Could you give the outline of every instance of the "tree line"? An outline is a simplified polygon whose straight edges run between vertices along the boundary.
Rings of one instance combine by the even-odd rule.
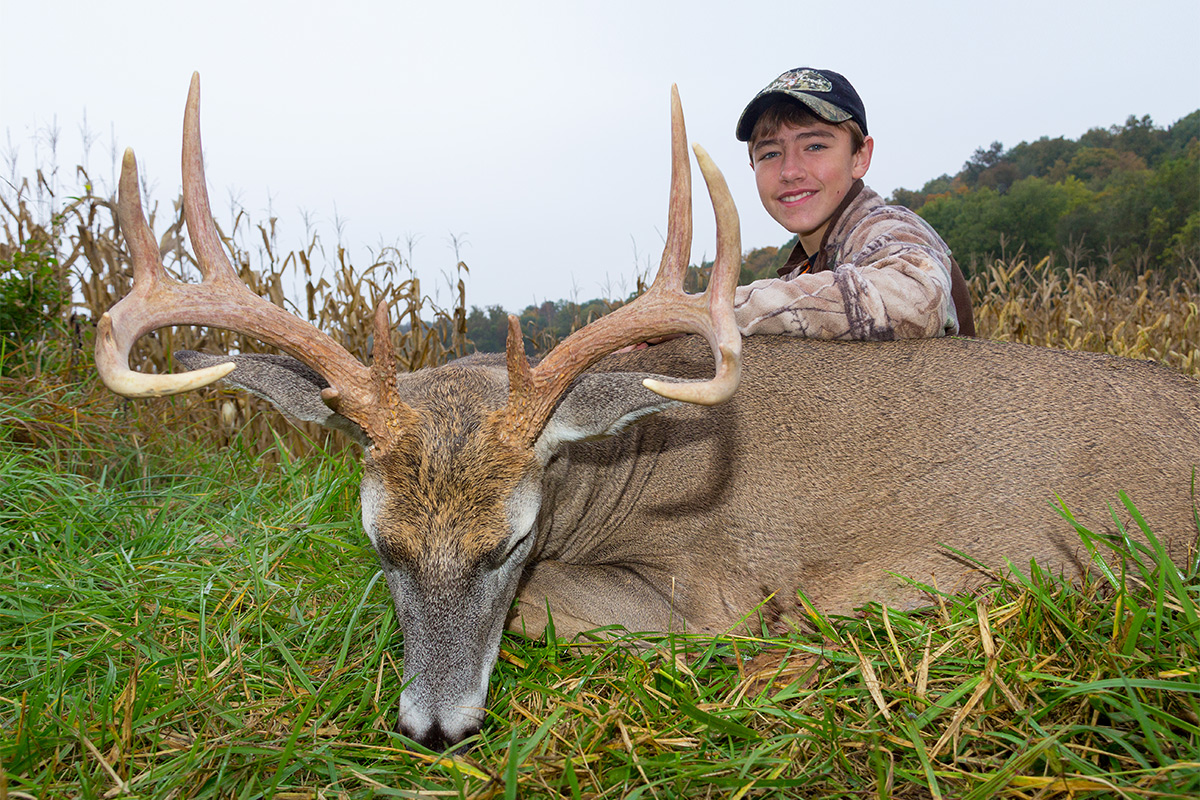
[[[912,208],[939,231],[964,268],[1011,255],[1021,247],[1032,262],[1045,257],[1061,258],[1067,266],[1098,264],[1112,270],[1139,274],[1149,269],[1175,274],[1200,260],[1200,109],[1162,129],[1149,116],[1129,117],[1123,125],[1090,129],[1076,140],[1044,137],[1006,149],[999,141],[976,151],[955,176],[943,175],[927,182],[918,192],[898,188],[887,201]]]

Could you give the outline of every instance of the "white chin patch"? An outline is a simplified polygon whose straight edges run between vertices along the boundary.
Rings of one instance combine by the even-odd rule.
[[[384,492],[382,481],[377,477],[368,472],[365,472],[360,485],[360,499],[364,529],[373,547],[376,546],[377,532],[377,523],[383,502]]]
[[[521,537],[533,528],[540,508],[541,497],[540,492],[540,481],[528,476],[517,487],[506,503],[505,509],[511,535],[515,537]]]

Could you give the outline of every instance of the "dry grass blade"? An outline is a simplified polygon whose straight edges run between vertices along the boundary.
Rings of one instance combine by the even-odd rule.
[[[903,658],[902,658],[897,640],[891,624],[889,610],[885,604],[882,608],[882,617],[889,642],[903,673],[905,681],[908,685],[914,685],[914,678]]]
[[[885,719],[890,719],[891,715],[883,696],[879,680],[870,662],[863,654],[854,638],[849,636],[850,642],[857,656],[861,673],[872,699]]]

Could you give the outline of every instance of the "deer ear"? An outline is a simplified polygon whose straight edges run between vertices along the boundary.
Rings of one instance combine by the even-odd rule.
[[[646,378],[664,380],[664,376],[647,373],[605,373],[601,374],[586,374],[577,379],[553,413],[535,444],[535,455],[545,463],[562,444],[614,435],[639,419],[681,404],[677,401],[667,399],[645,388],[642,383]]]
[[[320,374],[298,360],[287,355],[249,354],[231,356],[210,354],[184,350],[174,353],[175,361],[189,370],[219,364],[234,362],[237,367],[222,381],[266,400],[287,416],[297,421],[318,423],[324,427],[341,431],[365,446],[370,443],[363,430],[349,419],[332,411],[322,400],[319,393],[330,385]]]

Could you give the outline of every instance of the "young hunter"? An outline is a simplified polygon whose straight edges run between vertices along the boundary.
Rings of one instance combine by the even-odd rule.
[[[761,202],[772,217],[800,240],[777,277],[737,287],[735,315],[742,334],[783,334],[822,339],[879,340],[976,334],[964,276],[947,246],[931,226],[907,208],[887,205],[862,180],[870,165],[874,143],[868,132],[864,107],[855,89],[841,74],[827,70],[800,68],[782,74],[754,97],[742,114],[736,130],[738,140],[747,142]]]

